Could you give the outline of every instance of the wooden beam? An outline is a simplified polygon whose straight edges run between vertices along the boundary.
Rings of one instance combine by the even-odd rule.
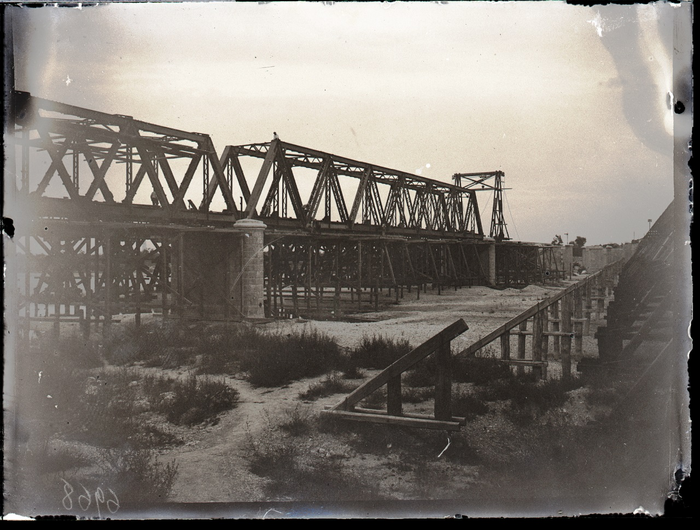
[[[431,419],[420,419],[407,416],[396,416],[379,413],[371,413],[368,411],[357,412],[340,410],[329,410],[322,413],[339,417],[345,419],[364,422],[383,423],[393,425],[451,431],[458,431],[462,425],[457,421],[446,421]]]
[[[388,367],[371,379],[364,383],[346,397],[339,403],[332,408],[335,410],[348,410],[355,404],[369,395],[373,392],[381,387],[391,379],[399,375],[418,362],[432,353],[439,347],[455,338],[469,329],[464,320],[460,319],[413,350],[393,363]]]

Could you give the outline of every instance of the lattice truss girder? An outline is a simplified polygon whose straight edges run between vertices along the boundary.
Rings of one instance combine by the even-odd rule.
[[[213,180],[227,210],[236,215],[238,211],[225,175],[210,137],[203,134],[187,132],[148,123],[121,115],[113,115],[34,97],[24,93],[15,93],[16,116],[13,143],[21,152],[22,165],[17,179],[19,191],[32,197],[47,197],[66,196],[78,205],[93,202],[154,205],[165,211],[202,210],[208,209],[214,194],[210,192]],[[200,191],[193,183],[198,172],[202,174]],[[34,156],[38,151],[48,154],[48,166],[41,158]],[[37,160],[30,166],[30,158]]]
[[[151,206],[163,211],[166,219],[175,213],[196,210],[202,212],[223,211],[234,221],[240,218],[288,219],[301,228],[310,229],[324,221],[332,228],[352,228],[356,223],[379,229],[425,230],[458,236],[484,236],[476,190],[493,189],[483,184],[503,174],[498,172],[476,174],[466,186],[445,183],[275,140],[268,143],[226,147],[219,158],[209,136],[143,122],[124,115],[114,115],[34,97],[26,93],[14,92],[15,123],[13,156],[21,158],[21,170],[17,171],[16,180],[21,196],[67,198],[76,206],[85,208],[88,203],[100,203]],[[262,165],[251,188],[241,161],[262,158]],[[313,177],[297,175],[301,169],[316,172]],[[33,155],[43,153],[41,159]]]
[[[262,218],[277,218],[296,219],[301,227],[310,227],[319,222],[332,222],[349,226],[361,224],[385,228],[423,229],[448,233],[483,235],[476,190],[445,183],[303,147],[275,139],[270,143],[233,146],[227,147],[220,161],[232,182],[234,174],[240,184],[247,204],[244,215],[251,217],[258,215]],[[252,191],[248,191],[241,161],[247,158],[263,159]],[[316,176],[306,194],[301,192],[303,181],[294,174],[294,170],[315,170]],[[496,173],[484,174],[484,179],[493,177]]]

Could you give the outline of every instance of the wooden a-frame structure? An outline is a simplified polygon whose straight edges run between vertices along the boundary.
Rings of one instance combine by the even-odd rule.
[[[350,420],[392,424],[412,427],[454,431],[466,424],[466,418],[452,417],[451,404],[451,356],[450,341],[469,329],[467,325],[461,318],[396,361],[348,395],[340,402],[322,413]],[[423,415],[403,413],[401,393],[401,374],[435,352],[437,369],[435,391],[434,417]],[[385,385],[387,385],[387,410],[383,411],[358,407],[357,403]]]

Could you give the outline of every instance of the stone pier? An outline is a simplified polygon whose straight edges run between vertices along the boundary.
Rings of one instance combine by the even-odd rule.
[[[264,301],[264,232],[267,226],[261,221],[250,219],[241,219],[234,224],[234,228],[240,232],[240,236],[237,238],[238,246],[235,257],[230,263],[230,270],[229,297],[240,318],[265,318]]]
[[[233,230],[219,231],[194,231],[182,232],[172,240],[172,259],[171,281],[172,289],[164,303],[164,309],[174,316],[207,320],[239,320],[265,318],[264,299],[264,233],[266,225],[260,221],[244,219],[235,223]]]
[[[496,243],[491,243],[488,247],[488,281],[489,285],[494,286],[497,284],[497,272],[496,249]]]

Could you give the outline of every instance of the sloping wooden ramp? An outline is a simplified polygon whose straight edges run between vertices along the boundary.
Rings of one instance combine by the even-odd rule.
[[[400,425],[412,427],[445,430],[459,430],[466,422],[465,418],[453,417],[451,407],[451,353],[450,342],[459,335],[468,330],[467,323],[460,319],[399,359],[348,395],[340,402],[322,413],[350,420]],[[433,353],[436,355],[437,374],[435,383],[434,416],[402,413],[401,374]],[[387,411],[362,408],[356,406],[360,401],[379,389],[387,384]]]

